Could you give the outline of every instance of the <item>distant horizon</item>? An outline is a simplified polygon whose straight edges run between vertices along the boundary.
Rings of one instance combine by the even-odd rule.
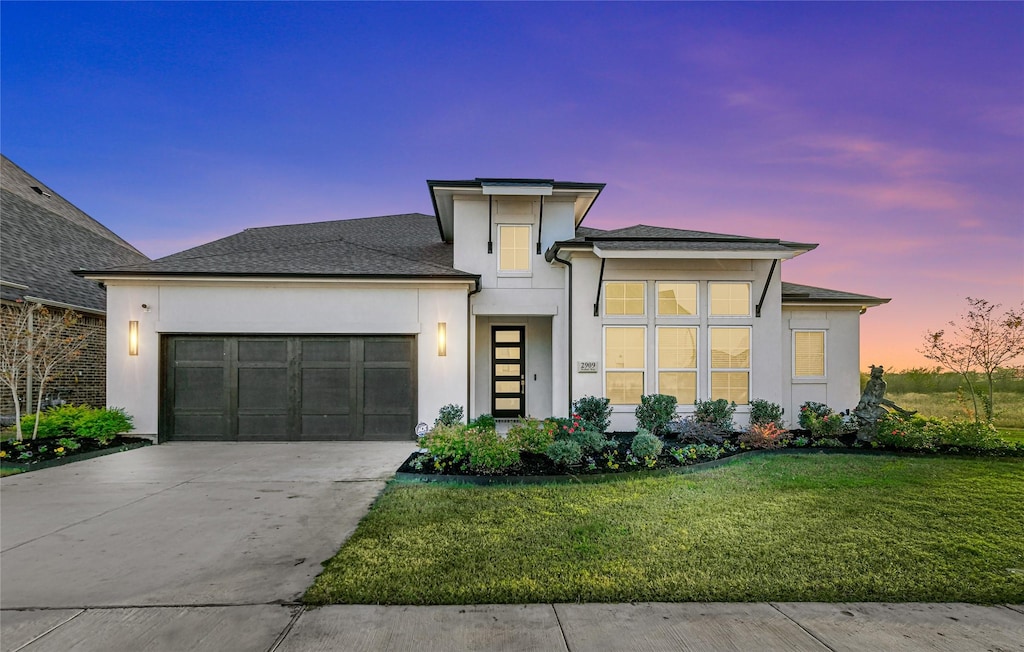
[[[525,177],[608,183],[584,225],[606,229],[642,224],[816,243],[819,248],[783,264],[783,281],[893,299],[861,316],[861,369],[877,363],[894,370],[933,366],[919,352],[927,330],[939,330],[964,311],[968,295],[1011,307],[1024,301],[1024,13],[1024,3],[36,3],[3,1],[0,25],[0,119],[4,155],[150,257],[161,257],[253,227],[414,212],[432,214],[426,178]]]

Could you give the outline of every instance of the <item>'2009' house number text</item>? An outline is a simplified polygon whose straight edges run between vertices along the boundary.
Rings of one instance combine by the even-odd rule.
[[[598,365],[597,361],[578,361],[578,373],[597,373],[598,369]]]

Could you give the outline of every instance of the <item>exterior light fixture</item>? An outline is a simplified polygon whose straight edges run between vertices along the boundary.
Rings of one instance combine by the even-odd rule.
[[[438,356],[446,356],[447,347],[446,346],[446,322],[438,322],[437,329],[437,338]]]
[[[128,334],[128,354],[131,356],[137,356],[139,347],[139,321],[129,321]]]

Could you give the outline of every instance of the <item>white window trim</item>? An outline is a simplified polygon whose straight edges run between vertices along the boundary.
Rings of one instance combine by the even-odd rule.
[[[708,373],[707,380],[707,399],[712,400],[713,374],[726,372],[747,372],[747,403],[738,405],[748,406],[752,398],[753,362],[753,326],[714,325],[708,327],[707,344],[708,355],[707,364]],[[744,329],[748,331],[748,367],[742,368],[722,368],[712,367],[712,331],[720,329],[725,330],[730,330]]]
[[[497,276],[502,277],[528,277],[532,276],[532,272],[534,253],[530,245],[533,241],[532,230],[532,225],[520,223],[496,223],[497,241],[496,245],[497,249],[496,264]],[[516,227],[528,229],[527,246],[527,258],[528,266],[527,270],[501,270],[501,247],[502,231],[503,227]]]
[[[662,320],[695,320],[701,318],[702,314],[701,307],[701,301],[702,297],[701,288],[701,283],[698,281],[686,280],[658,280],[654,282],[654,314],[657,319]],[[689,315],[676,315],[660,314],[659,307],[660,298],[658,290],[658,285],[663,284],[687,284],[694,285],[696,290],[695,305],[696,313]]]
[[[709,281],[707,295],[707,314],[710,319],[718,320],[751,318],[753,312],[752,308],[753,300],[753,293],[752,282],[748,281]],[[716,285],[739,285],[741,284],[746,285],[748,289],[748,302],[746,314],[714,315],[712,309],[712,296],[713,292],[712,287]]]
[[[828,349],[828,334],[827,329],[821,328],[801,328],[792,330],[791,341],[791,347],[792,351],[791,360],[791,365],[792,379],[797,382],[816,381],[827,379],[828,375],[828,364],[829,360]],[[796,334],[802,332],[818,332],[822,333],[823,374],[819,376],[798,376],[796,372],[796,357],[797,353],[796,338]]]
[[[655,371],[654,382],[657,393],[661,394],[660,377],[660,372],[693,372],[695,379],[695,400],[700,400],[700,385],[701,345],[701,330],[698,324],[680,324],[660,325],[656,327],[656,340],[654,352],[654,363]],[[664,328],[687,328],[695,330],[695,366],[691,368],[661,367],[658,359],[660,348],[660,331]],[[687,404],[680,403],[677,407],[686,407]]]
[[[602,282],[602,295],[600,304],[601,308],[601,316],[610,320],[625,320],[628,322],[637,322],[642,321],[646,323],[649,311],[647,310],[648,304],[648,282],[645,280],[606,280]],[[637,315],[629,315],[607,314],[607,299],[608,301],[607,286],[610,284],[641,284],[643,287],[642,297],[643,303],[643,310],[641,314]]]
[[[605,324],[602,329],[602,347],[601,351],[602,367],[602,397],[608,397],[607,378],[609,373],[624,372],[641,372],[643,377],[643,385],[641,389],[641,396],[646,395],[649,378],[646,370],[649,353],[647,345],[648,339],[648,327],[644,324]],[[639,368],[623,368],[609,369],[607,362],[607,330],[615,328],[642,328],[644,337],[643,350],[644,366]],[[640,403],[610,403],[610,406],[627,407],[634,407]]]

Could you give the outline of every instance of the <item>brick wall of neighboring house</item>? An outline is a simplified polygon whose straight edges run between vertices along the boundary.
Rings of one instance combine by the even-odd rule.
[[[71,328],[70,334],[75,335],[85,332],[91,332],[87,343],[80,356],[73,360],[60,366],[56,377],[50,379],[43,388],[43,397],[57,398],[57,390],[60,390],[60,398],[69,403],[90,405],[103,408],[106,404],[105,363],[105,316],[83,315],[77,324]],[[0,390],[0,415],[7,424],[15,413],[10,387],[4,385]],[[22,404],[21,409],[23,414],[35,411],[35,402],[38,398],[38,378],[33,381],[33,405],[29,407],[24,405],[26,391],[24,381],[19,388],[19,394]],[[4,309],[0,314],[4,330],[8,331],[10,327],[10,313]]]

